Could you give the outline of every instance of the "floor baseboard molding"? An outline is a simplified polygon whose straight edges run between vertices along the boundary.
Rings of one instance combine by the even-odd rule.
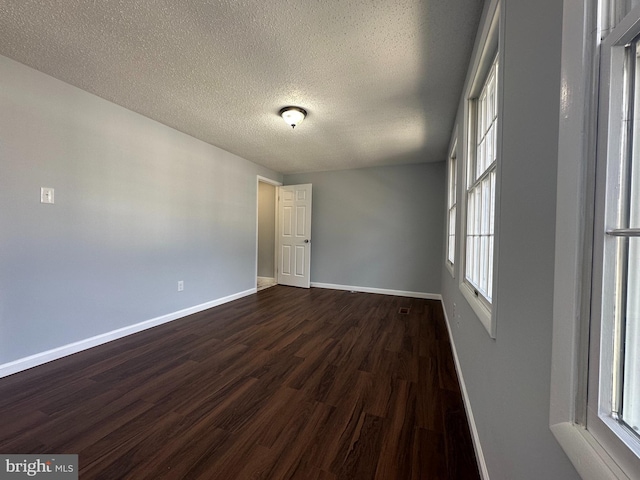
[[[121,328],[62,346],[26,357],[0,365],[0,378],[40,365],[126,336],[206,310],[252,294],[256,293],[256,287],[194,306]]]
[[[488,470],[482,449],[472,409],[466,388],[464,378],[458,356],[452,333],[451,325],[445,308],[444,301],[442,301],[442,306],[451,346],[456,370],[458,376],[467,415],[467,419],[470,426],[475,451],[479,469],[482,480],[490,480]]]
[[[442,300],[441,294],[437,294],[422,292],[418,292],[394,290],[368,287],[353,286],[334,284],[311,282],[311,287],[338,290],[342,290],[366,293],[380,294],[387,295],[408,297],[425,299]]]

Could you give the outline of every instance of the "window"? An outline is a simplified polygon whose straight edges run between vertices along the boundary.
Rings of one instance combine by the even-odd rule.
[[[489,309],[492,302],[495,207],[498,105],[498,59],[496,55],[487,74],[478,97],[471,101],[470,110],[471,114],[470,131],[471,146],[467,164],[466,213],[465,281],[470,285],[475,296],[481,299]]]
[[[447,223],[447,264],[453,274],[453,267],[455,263],[456,237],[456,208],[457,176],[457,144],[454,144],[454,146],[448,162],[448,197],[447,206],[448,210]]]
[[[458,262],[460,291],[492,338],[496,338],[496,301],[494,289],[497,244],[494,240],[497,234],[499,211],[497,200],[499,196],[499,175],[501,126],[500,113],[501,103],[500,26],[503,21],[499,0],[491,0],[487,9],[487,19],[478,31],[480,47],[471,60],[471,76],[464,93],[468,100],[464,107],[465,124],[461,138],[466,148],[457,151],[461,154],[462,201],[457,207],[462,231],[461,256]]]
[[[565,0],[563,24],[562,99],[573,98],[570,102],[561,102],[558,171],[558,206],[556,214],[556,256],[550,428],[584,479],[621,478],[640,478],[640,437],[638,433],[640,362],[639,313],[640,279],[640,192],[640,72],[638,57],[640,46],[640,0],[592,0],[588,2]],[[579,57],[586,61],[574,62]]]
[[[612,267],[604,275],[611,275],[611,284],[615,289],[605,288],[603,294],[610,297],[606,303],[609,311],[603,312],[613,324],[614,345],[612,410],[617,419],[626,427],[638,434],[640,430],[640,338],[638,329],[640,325],[640,123],[640,64],[638,60],[640,39],[636,38],[624,47],[623,107],[625,111],[622,126],[622,153],[616,165],[609,172],[616,176],[607,183],[612,194],[606,196],[612,200],[611,217],[604,225],[615,225],[605,232],[605,262]]]
[[[640,363],[639,313],[640,281],[640,239],[637,235],[640,224],[640,71],[638,57],[640,46],[640,0],[564,0],[561,84],[562,88],[559,137],[553,342],[551,383],[550,428],[582,477],[595,480],[640,478],[640,438],[638,434]]]
[[[640,186],[640,74],[637,55],[640,48],[640,0],[591,0],[587,2],[564,0],[562,56],[562,93],[558,153],[558,207],[556,213],[556,256],[550,418],[550,429],[584,479],[640,478],[640,438],[638,434],[640,366],[639,308],[640,288],[639,228]]]
[[[492,300],[494,219],[495,205],[497,119],[497,78],[498,62],[496,57],[487,76],[479,97],[473,101],[474,123],[475,130],[473,154],[469,156],[470,162],[467,171],[467,217],[465,278],[475,289],[474,293],[482,295],[483,299],[490,305]]]
[[[597,142],[595,206],[593,244],[594,251],[591,302],[591,342],[589,346],[587,408],[586,425],[606,450],[610,451],[625,471],[640,473],[640,154],[640,10],[619,9],[629,3],[614,0],[603,5],[601,61],[599,128]]]

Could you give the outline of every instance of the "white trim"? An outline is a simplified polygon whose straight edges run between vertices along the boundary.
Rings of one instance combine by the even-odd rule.
[[[247,296],[256,293],[256,287],[244,291],[181,310],[144,321],[69,344],[0,365],[0,378],[70,355],[86,350],[135,333],[197,313]]]
[[[469,284],[464,281],[459,283],[459,289],[476,315],[483,325],[492,339],[496,339],[495,329],[495,325],[492,321],[492,312],[486,307],[484,302],[477,298],[476,294]]]
[[[456,278],[455,273],[455,264],[452,265],[448,260],[448,258],[445,258],[445,265],[450,274],[453,280],[454,279]],[[448,241],[448,231],[447,233],[447,243]],[[447,219],[448,217],[448,211],[447,213]]]
[[[583,0],[564,0],[563,13],[561,68],[561,86],[557,180],[554,286],[550,406],[550,426],[553,431],[556,425],[585,420],[578,418],[584,415],[576,410],[578,402],[586,401],[586,390],[582,391],[581,368],[585,368],[581,344],[588,334],[582,331],[586,319],[582,318],[581,306],[583,285],[590,285],[590,279],[584,279],[583,260],[590,257],[590,248],[585,245],[586,217],[586,208],[588,185],[588,167],[593,155],[588,137],[585,133],[591,131],[595,107],[591,105],[591,98],[595,93],[591,84],[591,75],[597,61],[597,53],[589,40],[595,22],[590,12],[590,3]]]
[[[257,181],[270,184],[274,186],[282,186],[283,184],[281,182],[274,180],[268,178],[260,175],[257,175]]]
[[[465,101],[473,96],[473,92],[478,93],[480,88],[479,84],[488,71],[491,64],[486,62],[492,62],[495,51],[501,51],[500,44],[500,37],[503,31],[499,9],[500,5],[500,0],[489,0],[489,4],[486,10],[486,15],[481,20],[482,27],[477,34],[474,50],[472,54],[472,59],[465,83],[466,87],[465,92]],[[495,29],[498,29],[498,37],[495,36]]]
[[[582,369],[586,368],[583,347],[588,336],[586,329],[588,319],[583,317],[583,290],[590,288],[590,271],[591,247],[585,238],[588,224],[593,221],[584,205],[589,202],[593,192],[589,179],[593,174],[594,145],[592,141],[597,110],[597,91],[592,84],[592,78],[598,70],[599,53],[593,44],[592,37],[595,27],[593,3],[582,0],[564,0],[563,8],[560,112],[558,157],[553,322],[550,397],[550,430],[582,478],[587,480],[622,479],[629,478],[590,432],[575,422],[584,422],[584,413],[578,407],[587,401]]]
[[[259,213],[259,184],[260,182],[269,184],[275,187],[275,206],[276,220],[275,231],[276,239],[275,237],[274,266],[274,275],[277,275],[278,262],[277,241],[278,210],[278,187],[283,185],[282,183],[257,174],[256,187],[256,216],[255,220],[256,224],[255,235],[255,266],[256,282],[258,277],[258,255]]]
[[[458,224],[459,213],[458,204],[458,185],[460,177],[458,171],[460,166],[458,150],[458,124],[456,123],[454,127],[449,150],[449,156],[447,160],[447,203],[445,223],[446,223],[445,240],[445,265],[455,280],[455,266],[458,260]],[[454,233],[453,258],[453,263],[449,259],[449,236],[451,227],[450,222],[450,211],[454,205],[456,209],[455,224],[453,227]],[[451,192],[452,174],[455,175],[456,182]],[[455,171],[452,171],[451,165],[451,161],[455,161]],[[451,199],[452,193],[454,198],[453,203],[451,203]]]
[[[352,291],[357,292],[379,294],[397,296],[417,298],[436,300],[442,300],[442,296],[439,294],[420,292],[405,291],[386,289],[367,287],[353,286],[334,284],[311,282],[311,287],[338,290]]]
[[[625,108],[626,102],[632,98],[637,85],[624,86],[626,46],[640,33],[640,8],[636,7],[605,36],[601,45],[600,62],[598,123],[595,183],[595,217],[593,223],[593,259],[591,301],[591,322],[586,425],[589,431],[628,476],[635,478],[640,478],[640,442],[635,434],[631,434],[615,417],[617,406],[615,395],[619,392],[615,379],[619,367],[615,359],[619,351],[616,343],[619,332],[616,326],[617,290],[610,287],[617,282],[616,265],[618,261],[617,240],[605,234],[606,229],[626,227],[619,217],[622,207],[627,202],[619,198],[619,192],[624,190],[624,179],[627,174],[621,167],[627,158],[625,131],[627,127]],[[635,78],[634,68],[629,74]],[[619,384],[627,384],[626,379]]]
[[[457,261],[459,275],[458,286],[461,292],[478,317],[491,339],[496,339],[499,302],[497,289],[499,272],[498,268],[500,229],[500,208],[502,136],[504,57],[504,40],[505,22],[500,0],[489,0],[482,18],[467,76],[462,103],[462,113],[463,123],[462,136],[463,147],[458,156],[458,162],[462,163],[458,184],[462,199],[457,204],[457,221],[460,225]],[[499,65],[497,78],[497,98],[498,120],[496,132],[496,181],[494,195],[495,206],[494,215],[493,279],[492,298],[490,307],[477,297],[466,280],[467,206],[468,201],[467,190],[469,161],[471,156],[470,131],[471,99],[479,94],[493,63],[496,58]]]
[[[612,480],[629,479],[588,431],[580,426],[567,422],[562,422],[550,426],[551,431],[569,458],[581,477],[585,480]]]
[[[490,480],[488,470],[481,445],[471,405],[458,356],[449,319],[444,303],[442,301],[442,307],[448,332],[450,342],[455,366],[459,381],[468,421],[471,431],[478,467],[482,480]]]

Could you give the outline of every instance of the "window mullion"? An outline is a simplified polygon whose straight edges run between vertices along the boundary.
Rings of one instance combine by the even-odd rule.
[[[480,184],[481,184],[483,180],[489,176],[495,171],[496,167],[496,161],[494,160],[482,173],[481,175],[470,184],[467,190],[468,193],[472,191],[476,187]]]

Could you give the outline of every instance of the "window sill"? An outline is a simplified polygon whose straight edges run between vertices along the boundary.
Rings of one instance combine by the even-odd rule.
[[[629,480],[629,478],[618,466],[591,434],[585,429],[577,425],[567,422],[563,422],[550,426],[551,431],[569,458],[580,475],[585,480]]]
[[[495,328],[495,324],[492,317],[492,313],[480,299],[478,299],[474,292],[468,284],[461,282],[459,287],[461,292],[471,307],[474,311],[492,339],[496,339]]]
[[[445,259],[445,265],[449,271],[453,279],[454,278],[455,280],[455,276],[454,265],[449,262],[448,259]]]

